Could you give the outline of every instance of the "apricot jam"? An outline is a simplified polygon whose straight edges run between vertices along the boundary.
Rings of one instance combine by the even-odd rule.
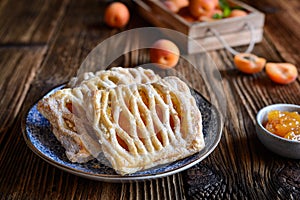
[[[277,110],[273,110],[268,113],[268,120],[266,124],[265,123],[265,128],[272,133],[285,138],[288,139],[293,140],[300,141],[300,115],[296,112],[281,111]]]

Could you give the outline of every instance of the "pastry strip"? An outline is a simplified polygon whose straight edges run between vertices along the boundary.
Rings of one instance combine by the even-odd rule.
[[[154,83],[148,84],[144,84],[122,85],[111,89],[95,91],[92,99],[94,115],[93,126],[99,138],[102,148],[103,153],[117,173],[124,175],[181,159],[200,151],[204,146],[204,142],[202,130],[202,121],[201,114],[196,104],[195,100],[186,84],[176,77],[167,77]]]
[[[74,87],[73,89],[69,88],[60,90],[38,102],[38,110],[50,121],[53,132],[56,137],[65,149],[66,154],[69,160],[73,162],[83,163],[97,157],[101,149],[98,139],[93,132],[92,127],[88,124],[88,120],[92,120],[90,116],[86,115],[86,111],[91,110],[92,108],[89,102],[89,97],[92,91],[116,87],[118,85],[125,84],[144,83],[157,81],[161,78],[152,71],[152,70],[140,68],[127,68],[117,67],[110,70],[104,70],[93,73],[89,72],[78,78],[74,78],[70,81],[69,86]]]

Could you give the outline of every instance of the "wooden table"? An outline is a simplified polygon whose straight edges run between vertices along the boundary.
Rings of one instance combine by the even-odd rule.
[[[82,178],[63,171],[47,163],[34,154],[27,146],[22,135],[21,123],[24,112],[53,87],[69,80],[76,72],[84,58],[98,43],[111,36],[124,30],[112,29],[104,25],[103,20],[104,4],[96,0],[79,1],[71,0],[31,1],[1,0],[0,5],[0,130],[0,199],[300,199],[300,161],[281,157],[267,150],[258,140],[255,130],[255,116],[260,108],[275,103],[287,103],[300,104],[300,79],[289,85],[279,85],[270,81],[264,72],[253,75],[245,75],[235,69],[233,62],[233,55],[224,50],[210,51],[210,55],[214,60],[222,74],[228,110],[221,140],[214,152],[194,167],[183,172],[157,180],[129,183],[106,183]],[[278,0],[243,0],[247,3],[265,13],[266,17],[263,41],[255,46],[253,53],[264,57],[269,61],[294,63],[300,69],[300,36],[299,32],[300,22],[299,14],[300,4],[299,0],[282,1]],[[151,26],[133,11],[130,23],[125,29]],[[135,63],[123,62],[124,66],[141,63],[145,58],[137,52],[131,55]],[[246,47],[240,47],[236,50],[242,50]]]

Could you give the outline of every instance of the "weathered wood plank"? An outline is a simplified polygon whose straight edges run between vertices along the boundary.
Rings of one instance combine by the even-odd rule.
[[[13,135],[10,135],[8,141],[1,152],[2,152],[0,164],[1,168],[0,175],[0,179],[1,183],[6,183],[0,185],[0,197],[6,199],[86,199],[98,199],[102,197],[111,197],[111,199],[118,199],[122,184],[112,184],[89,180],[64,172],[57,168],[47,163],[31,152],[22,139],[22,134],[20,134],[20,129],[19,125],[13,128]],[[112,187],[114,192],[112,194]]]
[[[299,65],[300,61],[300,57],[299,44],[300,39],[299,28],[295,28],[300,26],[300,22],[299,13],[300,9],[298,0],[282,1],[275,1],[269,0],[259,1],[243,0],[253,6],[257,8],[266,14],[265,33],[272,42],[277,51],[279,51],[281,56],[286,62],[290,62],[294,64]]]
[[[7,175],[0,176],[4,182],[9,182],[9,180],[16,180],[13,182],[0,188],[0,191],[5,191],[5,197],[20,198],[28,198],[32,196],[42,199],[97,199],[101,198],[112,199],[119,199],[123,194],[127,194],[126,197],[151,199],[152,194],[150,193],[151,184],[157,181],[126,184],[114,184],[98,182],[80,178],[60,170],[46,163],[31,152],[26,146],[19,135],[15,141],[16,135],[20,127],[16,125],[16,129],[10,130],[15,134],[10,136],[5,144],[3,154],[0,160],[6,160],[5,164],[1,163],[5,170],[0,172]],[[111,29],[104,25],[101,18],[103,7],[95,1],[86,1],[82,2],[71,2],[62,20],[61,28],[49,45],[49,49],[41,66],[34,78],[24,104],[24,111],[41,97],[45,93],[50,90],[53,86],[66,82],[71,76],[76,75],[76,71],[87,54],[102,40],[111,35],[116,33],[121,30]],[[169,183],[167,187],[159,190],[171,196],[178,196],[180,191],[170,190],[171,184]],[[11,169],[15,162],[22,163],[14,173]],[[10,155],[15,155],[14,158],[8,159]],[[158,188],[153,186],[152,191]],[[20,157],[18,152],[23,152]],[[18,149],[13,147],[18,145]],[[132,194],[132,188],[135,188]],[[139,54],[135,54],[137,57],[138,58]]]
[[[31,83],[37,71],[41,64],[46,51],[46,47],[29,48],[17,49],[13,48],[7,49],[0,49],[0,66],[2,66],[0,69],[0,111],[1,109],[0,116],[0,142],[1,144],[4,136],[5,136],[4,132],[8,131],[14,122],[16,117],[19,113],[22,105]]]
[[[290,103],[299,104],[300,94],[300,87],[299,82],[294,82],[288,86],[275,84],[268,78],[264,72],[254,75],[246,75],[238,71],[235,67],[233,61],[233,56],[227,52],[222,50],[217,55],[214,51],[211,54],[222,74],[224,81],[224,89],[227,101],[228,111],[222,139],[218,147],[209,158],[203,161],[199,164],[183,173],[187,194],[192,199],[209,199],[212,197],[218,199],[241,199],[245,197],[252,199],[296,198],[300,195],[300,191],[292,189],[300,186],[294,174],[297,174],[299,170],[299,162],[283,158],[267,150],[258,140],[255,129],[255,118],[259,109],[267,105],[275,103]],[[255,47],[254,53],[258,54],[262,53],[269,59],[273,59],[277,61],[283,61],[280,53],[273,49],[272,43],[268,40],[263,40],[263,42]],[[289,183],[283,180],[288,176],[290,180]],[[280,168],[284,168],[286,172],[282,172]],[[239,50],[244,49],[241,46]]]
[[[39,88],[40,86],[44,86],[41,91],[41,95],[57,85],[67,82],[71,77],[76,75],[78,69],[83,61],[90,51],[106,38],[118,32],[118,30],[108,28],[102,21],[104,9],[103,5],[96,1],[83,1],[77,2],[75,1],[70,3],[62,20],[60,29],[54,37],[50,47],[49,53],[46,57],[40,72],[37,76],[33,83],[34,87],[32,88]]]
[[[244,75],[236,70],[232,61],[232,55],[223,50],[209,52],[221,71],[228,107],[228,114],[220,144],[211,155],[195,167],[182,173],[161,179],[136,183],[113,184],[94,181],[78,177],[60,170],[45,162],[29,150],[22,138],[20,123],[23,112],[54,86],[65,82],[75,74],[80,64],[93,47],[106,38],[122,30],[111,29],[104,25],[102,16],[104,6],[98,1],[74,1],[65,4],[65,9],[61,9],[60,19],[52,27],[45,31],[45,37],[28,32],[25,39],[5,37],[5,42],[37,43],[46,41],[46,45],[24,48],[20,44],[13,48],[0,48],[0,94],[1,99],[0,110],[1,133],[0,138],[0,184],[0,197],[4,199],[138,199],[194,199],[296,199],[300,196],[299,173],[300,165],[298,161],[283,158],[268,151],[258,140],[255,134],[255,115],[260,108],[269,104],[282,102],[299,104],[300,94],[299,80],[292,84],[287,86],[278,85],[271,82],[263,72],[255,75]],[[265,38],[262,43],[255,46],[254,53],[273,61],[299,61],[296,53],[291,54],[299,42],[294,34],[298,27],[288,23],[287,28],[278,35],[270,30],[278,30],[275,26],[276,17],[270,26],[266,23],[266,29]],[[131,66],[145,62],[149,59],[145,51],[136,51],[124,56],[118,63]],[[294,0],[291,1],[291,7],[278,1],[264,0],[266,1],[249,1],[253,6],[258,5],[273,6],[277,9],[292,9],[291,14],[296,12],[299,4]],[[180,70],[184,77],[190,77],[192,81],[196,81],[200,78],[189,72],[184,65]],[[135,15],[128,27],[132,28],[146,24]],[[3,8],[8,6],[11,2],[7,1],[0,1],[1,16]],[[32,8],[24,6],[22,10],[16,2],[16,9],[25,12]],[[285,31],[293,33],[290,41],[285,35]],[[291,21],[297,25],[299,19],[293,16]],[[208,95],[204,86],[198,89]],[[279,20],[280,25],[285,26],[284,21]],[[108,53],[114,50],[109,48]],[[238,50],[245,49],[241,46]],[[294,45],[288,45],[289,41]]]
[[[212,197],[215,199],[242,199],[246,197],[253,199],[287,199],[285,198],[296,199],[300,196],[300,191],[297,189],[300,185],[296,174],[299,173],[299,162],[283,158],[267,150],[257,139],[255,129],[255,117],[258,110],[264,106],[274,103],[290,103],[299,104],[300,94],[299,80],[288,86],[279,85],[271,82],[264,72],[251,76],[242,74],[236,70],[232,61],[232,56],[225,52],[220,51],[219,56],[213,52],[212,56],[222,72],[228,105],[228,115],[223,134],[220,144],[213,154],[207,159],[184,173],[184,180],[187,184],[186,187],[187,195],[192,199],[208,199]],[[295,10],[299,9],[294,1],[289,4],[278,1],[267,2],[255,1],[248,1],[254,6],[261,3],[261,8],[275,9],[275,13],[267,14],[265,39],[261,44],[257,44],[254,53],[265,57],[269,61],[299,63],[299,51],[294,47],[299,46],[299,37],[298,30],[295,25],[299,22],[295,18]],[[271,7],[280,3],[277,7]],[[245,49],[242,47],[237,50]],[[294,10],[289,12],[290,8]],[[294,16],[286,14],[289,13]]]
[[[57,0],[53,1],[48,1],[36,0],[28,2],[26,1],[19,1],[19,2],[7,0],[0,1],[0,45],[6,45],[11,46],[30,43],[45,44],[51,39],[63,13],[66,8],[66,3],[68,0],[61,1]]]

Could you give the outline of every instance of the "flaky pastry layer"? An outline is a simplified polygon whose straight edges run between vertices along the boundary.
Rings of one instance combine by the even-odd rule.
[[[65,149],[66,154],[69,160],[73,162],[84,163],[98,156],[98,154],[101,149],[98,139],[93,133],[93,129],[88,123],[88,117],[86,114],[86,109],[88,109],[90,105],[89,100],[89,96],[93,91],[116,87],[117,85],[128,84],[154,82],[161,78],[152,71],[153,70],[140,68],[128,68],[116,67],[109,70],[104,70],[94,73],[88,72],[77,78],[73,78],[68,85],[73,88],[62,89],[38,102],[38,110],[50,121],[54,135],[55,135]]]
[[[150,168],[159,165],[169,163],[188,156],[200,151],[205,146],[202,131],[202,121],[201,114],[192,95],[187,85],[179,79],[175,77],[167,77],[154,83],[148,84],[144,84],[122,85],[111,89],[94,91],[92,103],[93,107],[93,126],[101,144],[102,150],[105,156],[110,162],[112,166],[121,175],[133,173],[137,171]]]

